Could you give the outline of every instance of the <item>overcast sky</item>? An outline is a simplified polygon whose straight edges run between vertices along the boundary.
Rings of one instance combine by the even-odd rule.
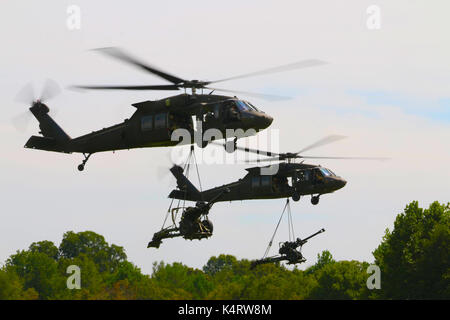
[[[38,122],[32,118],[26,132],[17,131],[10,120],[28,107],[14,101],[17,92],[31,80],[39,91],[46,78],[52,78],[65,88],[72,84],[166,84],[163,80],[88,50],[108,46],[120,46],[145,61],[183,78],[213,80],[306,59],[319,59],[329,62],[323,66],[223,83],[223,88],[292,96],[290,101],[274,102],[244,97],[275,118],[271,128],[279,130],[281,151],[295,151],[329,134],[344,134],[349,138],[310,152],[315,155],[346,156],[387,156],[393,160],[382,162],[328,160],[313,162],[329,168],[349,181],[344,188],[332,194],[322,196],[319,205],[313,207],[308,196],[291,205],[296,236],[304,237],[324,227],[327,231],[310,242],[302,249],[308,261],[302,268],[314,263],[319,252],[328,248],[336,259],[374,261],[371,253],[379,244],[386,228],[392,228],[395,217],[413,199],[426,208],[432,201],[448,202],[450,192],[450,61],[449,22],[450,2],[444,1],[346,1],[345,5],[336,1],[165,1],[128,1],[120,3],[108,1],[4,1],[0,2],[0,36],[2,43],[0,66],[0,94],[3,102],[0,116],[1,150],[0,166],[1,184],[0,262],[19,249],[26,249],[33,241],[50,240],[59,245],[64,232],[92,230],[103,235],[108,242],[124,246],[130,260],[150,274],[154,261],[181,262],[193,267],[202,267],[210,256],[224,253],[250,259],[262,257],[286,200],[257,200],[216,204],[209,215],[215,226],[214,237],[204,241],[166,240],[158,250],[145,248],[148,242],[161,225],[170,202],[167,196],[176,183],[169,175],[160,175],[168,168],[167,149],[158,148],[94,154],[81,174],[76,168],[83,158],[78,154],[71,155],[24,149],[24,144],[29,136],[38,132]],[[73,137],[120,122],[135,112],[130,103],[166,97],[168,92],[77,92],[65,90],[48,104],[52,111],[57,110],[55,120]],[[243,165],[200,165],[203,189],[237,180],[246,174]],[[67,7],[77,5],[81,11],[81,29],[69,30]],[[380,29],[369,29],[367,8],[372,5],[380,8]],[[276,242],[287,239],[287,225],[284,221]]]

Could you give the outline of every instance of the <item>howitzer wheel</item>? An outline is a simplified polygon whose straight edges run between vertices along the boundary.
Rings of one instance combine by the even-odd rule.
[[[201,222],[204,227],[212,234],[213,232],[213,223],[208,219],[206,219]]]

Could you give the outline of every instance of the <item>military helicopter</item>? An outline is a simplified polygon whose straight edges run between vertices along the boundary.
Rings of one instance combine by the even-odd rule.
[[[343,178],[338,176],[331,170],[319,165],[293,162],[297,159],[350,159],[373,160],[385,160],[389,158],[373,157],[328,157],[306,156],[300,155],[306,151],[345,138],[345,136],[335,135],[330,135],[295,153],[278,153],[240,147],[235,149],[269,157],[265,159],[258,159],[257,162],[274,161],[282,161],[268,166],[247,168],[247,175],[237,181],[201,192],[190,182],[176,164],[171,170],[177,181],[177,188],[169,194],[169,198],[193,201],[206,201],[213,198],[225,189],[230,189],[228,193],[222,195],[217,201],[228,201],[258,199],[291,198],[295,201],[299,201],[301,196],[311,195],[311,203],[317,206],[321,195],[331,193],[344,187],[347,183]]]
[[[282,99],[283,97],[255,93],[213,88],[209,86],[211,84],[259,75],[309,67],[324,64],[321,60],[305,60],[291,64],[214,81],[186,80],[162,71],[138,60],[120,49],[111,47],[107,48],[95,49],[99,52],[139,68],[170,82],[172,84],[152,85],[79,86],[72,86],[77,89],[118,90],[184,90],[184,93],[154,101],[145,101],[131,104],[137,109],[131,117],[123,122],[76,138],[71,138],[49,115],[49,109],[43,99],[33,100],[29,109],[39,123],[41,136],[31,136],[24,146],[28,148],[65,153],[80,153],[84,154],[84,159],[78,167],[78,171],[83,171],[88,160],[92,154],[100,152],[149,147],[175,146],[180,142],[172,140],[172,133],[177,129],[186,129],[192,138],[187,143],[191,144],[196,142],[200,147],[205,147],[214,137],[206,141],[202,138],[194,142],[195,132],[193,117],[205,133],[210,128],[218,129],[224,138],[235,138],[231,142],[235,145],[238,138],[242,137],[239,132],[246,132],[250,129],[255,130],[253,134],[270,126],[273,118],[259,109],[249,102],[235,97],[213,94],[214,91],[232,92],[261,98],[274,99]],[[203,90],[212,90],[207,94],[203,94]],[[243,129],[237,133],[231,133],[237,129]],[[186,89],[191,89],[191,94],[186,93]]]

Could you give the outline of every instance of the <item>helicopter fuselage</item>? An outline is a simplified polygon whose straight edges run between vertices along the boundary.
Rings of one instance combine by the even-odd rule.
[[[209,130],[214,128],[214,132],[209,134],[209,139],[204,140],[205,135],[201,136],[199,145],[205,147],[208,141],[225,138],[238,138],[255,134],[259,131],[268,127],[273,119],[247,102],[231,97],[216,95],[194,95],[182,94],[155,101],[148,101],[132,104],[137,109],[131,117],[123,122],[73,139],[58,139],[58,137],[44,131],[48,121],[54,121],[47,115],[48,109],[44,104],[40,110],[38,105],[34,110],[30,109],[39,121],[43,137],[32,136],[24,147],[68,153],[76,152],[88,154],[99,152],[137,148],[173,146],[180,143],[185,144],[195,143],[196,131],[199,124],[203,135]],[[183,129],[184,136],[188,136],[187,140],[173,139],[172,135],[176,129]]]
[[[229,192],[223,195],[218,201],[229,201],[259,199],[272,199],[293,197],[294,200],[298,200],[301,195],[320,195],[333,192],[345,186],[346,182],[343,178],[335,175],[331,170],[315,165],[300,163],[279,163],[277,173],[270,175],[262,174],[261,167],[247,168],[248,174],[243,178],[231,183],[204,191],[200,193],[196,192],[190,192],[189,187],[182,190],[173,190],[169,196],[171,198],[195,201],[207,201],[225,189],[229,189]]]

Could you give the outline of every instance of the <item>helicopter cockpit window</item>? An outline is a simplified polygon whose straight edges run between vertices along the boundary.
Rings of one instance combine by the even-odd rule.
[[[320,168],[320,170],[323,174],[325,176],[332,176],[332,174],[325,168]]]
[[[236,101],[236,105],[237,105],[239,110],[242,111],[252,111],[252,109],[246,104],[242,101],[238,100]]]
[[[141,130],[144,131],[152,130],[153,128],[153,116],[151,115],[149,116],[145,116],[141,118]]]
[[[332,170],[328,169],[327,169],[331,174],[333,176],[337,176]]]
[[[259,110],[253,105],[249,102],[245,101],[244,101],[245,103],[251,110],[259,112]]]

